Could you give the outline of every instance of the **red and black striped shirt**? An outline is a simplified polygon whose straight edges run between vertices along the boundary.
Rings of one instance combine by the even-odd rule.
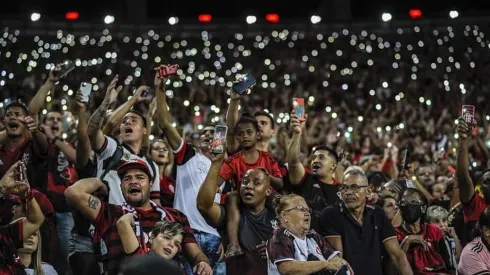
[[[125,253],[116,226],[118,219],[126,213],[124,209],[121,206],[102,202],[100,211],[93,223],[96,230],[94,238],[102,238],[107,246],[108,254],[108,259],[107,268],[108,274],[117,274],[119,269],[119,265],[125,257]],[[163,220],[180,222],[184,226],[185,232],[183,240],[183,244],[192,243],[196,243],[193,233],[186,216],[178,210],[172,208],[162,207],[160,208],[164,210],[166,216],[162,218],[162,214],[154,209],[148,210],[135,209],[139,217],[139,221],[144,233],[144,237],[149,247],[149,234],[158,222]]]

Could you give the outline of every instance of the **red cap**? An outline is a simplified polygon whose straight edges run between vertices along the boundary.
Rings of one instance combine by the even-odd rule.
[[[125,162],[121,165],[118,167],[117,172],[118,176],[121,178],[125,175],[128,170],[135,169],[141,170],[147,174],[151,181],[152,179],[152,175],[148,166],[143,160],[137,159],[133,159]]]

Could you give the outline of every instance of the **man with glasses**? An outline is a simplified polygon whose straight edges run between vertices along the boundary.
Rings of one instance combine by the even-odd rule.
[[[329,243],[338,251],[342,252],[343,257],[348,261],[356,275],[379,275],[383,274],[382,266],[383,246],[399,273],[403,275],[413,274],[409,263],[404,252],[401,249],[398,243],[394,229],[383,210],[379,207],[371,206],[366,204],[367,198],[371,191],[366,176],[362,170],[353,169],[345,173],[343,182],[339,187],[342,203],[328,207],[324,210],[320,219],[320,234],[324,236]]]

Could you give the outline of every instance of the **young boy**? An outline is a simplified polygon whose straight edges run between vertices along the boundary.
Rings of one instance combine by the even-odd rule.
[[[244,113],[235,126],[235,136],[240,146],[241,150],[230,157],[225,161],[221,167],[219,174],[219,186],[225,181],[231,181],[233,191],[227,194],[227,232],[229,243],[225,256],[226,258],[242,254],[238,238],[238,231],[240,218],[238,188],[240,187],[243,176],[248,170],[255,168],[263,168],[269,173],[272,187],[277,191],[281,190],[283,186],[282,175],[277,162],[271,154],[257,149],[257,144],[260,137],[259,127],[256,119]]]
[[[441,231],[444,235],[445,245],[446,243],[446,248],[450,257],[450,266],[446,267],[451,271],[456,271],[457,265],[458,260],[462,250],[459,240],[454,230],[448,227],[448,211],[442,207],[437,205],[435,206],[431,206],[428,208],[426,216],[429,223],[438,226]]]
[[[149,237],[150,239],[151,248],[150,253],[154,253],[168,260],[172,260],[181,249],[181,245],[184,233],[184,228],[182,224],[176,222],[162,221],[156,224]],[[141,247],[133,228],[134,224],[134,213],[127,213],[120,218],[117,223],[117,229],[125,252],[127,256],[140,255],[148,254],[149,251]]]

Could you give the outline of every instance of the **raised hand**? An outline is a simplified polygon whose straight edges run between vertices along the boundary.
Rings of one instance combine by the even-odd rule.
[[[26,128],[32,133],[33,133],[39,130],[38,126],[38,122],[36,118],[30,116],[26,116],[21,122],[25,124]]]
[[[460,139],[464,140],[468,138],[471,134],[471,128],[465,121],[461,116],[458,120],[458,124],[456,129]]]
[[[54,67],[55,68],[49,71],[47,82],[57,83],[58,82],[60,78],[59,76],[61,69],[61,68],[60,64],[58,64]]]
[[[148,86],[144,85],[143,85],[139,87],[137,87],[139,88],[135,91],[133,96],[135,97],[137,102],[148,101],[148,97],[146,97],[146,95],[148,92],[150,88]]]
[[[51,141],[55,139],[55,136],[52,131],[51,126],[45,125],[46,124],[41,124],[41,128],[44,134],[49,141]]]
[[[307,115],[305,115],[305,120],[301,121],[298,118],[295,111],[294,110],[291,112],[290,119],[290,125],[293,132],[296,133],[300,134],[304,128],[307,119]]]
[[[121,85],[116,87],[118,79],[119,76],[117,74],[110,83],[106,91],[105,100],[107,100],[110,104],[114,102],[116,99],[118,95],[123,88],[123,86]]]

